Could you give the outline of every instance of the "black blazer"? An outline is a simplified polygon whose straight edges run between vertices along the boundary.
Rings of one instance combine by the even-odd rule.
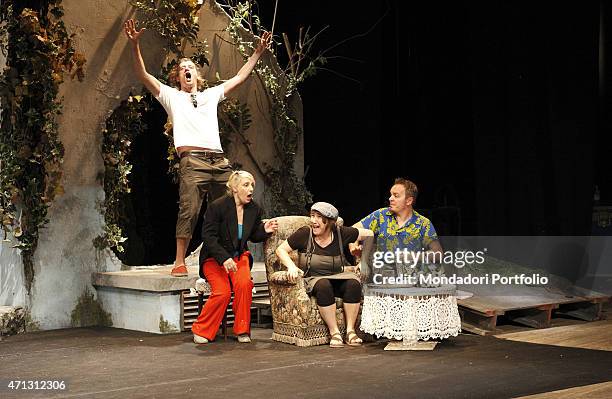
[[[203,264],[205,260],[212,257],[221,265],[229,258],[233,258],[235,252],[242,253],[248,249],[247,241],[258,242],[264,241],[270,234],[266,233],[261,219],[263,211],[256,203],[252,201],[244,206],[243,219],[242,239],[238,243],[238,225],[236,205],[233,196],[224,195],[208,205],[204,217],[202,232],[203,244],[199,257],[200,271],[200,277],[204,278]]]

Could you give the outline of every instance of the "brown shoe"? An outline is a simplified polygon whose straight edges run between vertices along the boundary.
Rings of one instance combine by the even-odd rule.
[[[330,348],[340,348],[344,347],[344,343],[341,335],[338,331],[337,333],[331,334],[329,345]]]
[[[356,332],[352,330],[353,331],[347,331],[346,338],[347,338],[346,343],[350,346],[361,346],[363,342],[362,339],[357,336]]]
[[[171,271],[171,275],[175,277],[183,277],[188,275],[188,272],[186,266],[183,264],[181,264],[181,265],[173,267],[173,268]]]

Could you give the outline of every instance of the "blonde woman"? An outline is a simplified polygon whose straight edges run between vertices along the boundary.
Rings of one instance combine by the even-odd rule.
[[[234,291],[233,312],[235,316],[233,330],[238,337],[238,341],[244,343],[250,342],[250,312],[253,284],[250,273],[252,258],[247,246],[247,241],[262,242],[279,227],[275,219],[262,222],[262,209],[252,200],[255,186],[255,178],[247,171],[235,171],[230,176],[227,183],[227,194],[209,204],[205,213],[202,233],[203,245],[200,254],[200,276],[208,281],[211,286],[211,293],[200,315],[192,327],[195,343],[204,344],[214,339],[230,300],[232,286]]]

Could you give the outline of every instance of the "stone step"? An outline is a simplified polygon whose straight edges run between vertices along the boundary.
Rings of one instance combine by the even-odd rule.
[[[132,267],[128,270],[94,273],[92,277],[92,283],[96,288],[98,300],[105,312],[109,313],[113,327],[164,334],[179,332],[184,329],[186,319],[193,318],[191,306],[185,306],[184,297],[191,295],[189,291],[195,287],[195,282],[199,278],[197,266],[187,263],[188,277],[174,277],[170,275],[172,265],[156,266],[142,266]],[[255,262],[251,273],[255,284],[256,292],[253,297],[267,297],[267,282],[264,262]]]
[[[99,287],[108,287],[128,289],[156,292],[165,292],[189,290],[195,286],[195,281],[199,278],[197,266],[187,266],[188,272],[188,276],[184,277],[174,277],[170,275],[172,265],[166,265],[162,266],[138,266],[125,270],[113,272],[102,272],[94,273],[92,284]],[[252,277],[255,284],[267,283],[264,262],[255,262],[251,271]]]

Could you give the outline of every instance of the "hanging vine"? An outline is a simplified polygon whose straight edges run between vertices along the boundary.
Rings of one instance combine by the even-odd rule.
[[[272,215],[299,214],[304,213],[305,205],[312,202],[312,196],[295,170],[295,161],[302,132],[299,126],[293,110],[290,105],[299,85],[308,77],[314,75],[319,65],[323,65],[326,60],[321,56],[311,57],[312,47],[318,34],[310,37],[309,30],[299,29],[297,42],[292,46],[287,34],[282,34],[289,65],[281,72],[267,65],[259,64],[254,70],[266,90],[266,98],[271,112],[274,135],[274,145],[277,162],[273,164],[256,165],[262,172],[268,191]],[[264,30],[260,19],[253,11],[253,4],[248,1],[234,3],[230,2],[224,7],[230,16],[230,23],[226,29],[237,50],[246,60],[254,48],[253,42],[244,39],[242,34],[246,31],[254,35]]]
[[[64,14],[60,0],[40,1],[3,1],[0,5],[0,35],[2,39],[2,50],[6,57],[6,67],[0,80],[0,101],[2,105],[0,129],[0,210],[5,241],[10,232],[18,241],[17,248],[21,249],[26,286],[29,292],[34,278],[33,255],[38,244],[39,230],[48,223],[47,212],[55,197],[63,192],[60,182],[64,149],[58,137],[57,116],[61,114],[62,106],[58,91],[66,73],[82,81],[85,57],[74,49],[72,40],[74,35],[69,35],[62,20]],[[35,5],[31,9],[25,5]]]
[[[164,49],[182,58],[186,43],[193,45],[198,44],[197,36],[199,29],[198,19],[197,15],[203,2],[202,0],[172,0],[150,1],[130,0],[130,4],[144,15],[142,27],[149,29],[154,30],[164,42]]]
[[[145,131],[147,126],[143,121],[143,115],[149,110],[152,99],[149,93],[143,96],[130,94],[127,100],[123,101],[111,114],[107,120],[103,132],[102,154],[105,166],[104,179],[104,186],[105,196],[104,207],[108,211],[104,213],[105,219],[104,233],[94,239],[94,246],[100,249],[106,247],[115,247],[120,253],[124,250],[122,244],[126,239],[122,235],[121,226],[123,219],[121,211],[121,205],[125,200],[130,191],[129,182],[129,177],[132,167],[127,159],[130,152],[130,147],[135,137]]]

